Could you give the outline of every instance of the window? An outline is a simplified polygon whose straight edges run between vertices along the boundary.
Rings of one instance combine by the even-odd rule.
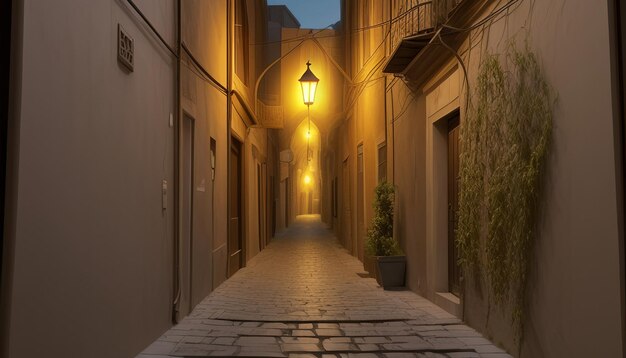
[[[333,178],[331,181],[331,214],[333,218],[336,217],[335,214],[335,183]]]
[[[246,8],[245,9],[246,1],[244,0],[237,0],[235,6],[235,63],[235,72],[236,74],[244,84],[247,84],[248,78],[248,54],[249,50],[248,33],[248,26]]]
[[[364,66],[370,56],[370,50],[371,30],[362,30],[361,33],[362,57],[362,61],[361,66]],[[363,8],[361,18],[360,20],[362,28],[366,28],[372,24],[371,20],[372,14],[372,5],[371,0],[365,0],[362,4]]]
[[[336,176],[333,183],[333,217],[337,218],[338,216],[338,177]]]
[[[379,183],[383,182],[387,180],[387,153],[386,142],[382,142],[378,147],[378,181]]]
[[[212,181],[215,181],[215,177],[216,159],[216,141],[212,136],[210,139],[210,148],[211,156],[210,160],[211,168],[211,177]]]

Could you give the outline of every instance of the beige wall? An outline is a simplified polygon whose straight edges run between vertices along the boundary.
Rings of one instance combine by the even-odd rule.
[[[617,195],[615,179],[615,161],[607,4],[588,4],[582,0],[562,1],[537,0],[533,2],[523,1],[502,20],[494,22],[483,37],[473,36],[471,56],[467,54],[468,41],[460,49],[469,71],[470,85],[474,86],[482,51],[502,52],[516,35],[518,44],[524,45],[526,32],[532,50],[538,55],[549,81],[558,93],[558,102],[555,108],[554,140],[549,160],[535,264],[529,288],[530,305],[522,353],[523,357],[556,357],[619,356],[623,355],[621,318]],[[431,80],[411,90],[399,79],[387,78],[386,105],[384,92],[374,83],[362,92],[353,111],[348,114],[348,120],[335,129],[333,149],[336,157],[335,172],[341,177],[342,159],[356,157],[356,144],[364,142],[365,170],[365,208],[366,224],[370,218],[371,193],[376,176],[372,149],[384,128],[374,124],[381,113],[387,118],[389,177],[393,179],[398,195],[396,235],[407,254],[407,286],[457,314],[462,314],[461,306],[436,293],[447,291],[447,203],[446,170],[445,123],[440,120],[453,111],[460,110],[462,122],[465,115],[463,72],[451,57],[443,67],[430,69]],[[487,302],[478,298],[475,292],[468,291],[464,305],[466,321],[517,355],[510,323],[493,307],[487,322]],[[356,226],[356,166],[351,162],[348,192],[340,190],[340,201],[349,200],[351,211],[341,212],[337,220],[342,226],[335,229],[346,246],[355,252],[354,238]],[[366,49],[364,36],[354,34],[347,45],[351,74],[358,78]],[[356,2],[347,2],[348,16],[346,26],[358,29],[359,23]]]
[[[10,357],[59,356],[69,351],[78,356],[103,357],[134,356],[171,325],[173,293],[175,220],[185,220],[175,214],[175,179],[183,180],[183,172],[175,173],[176,127],[187,117],[193,120],[194,173],[191,185],[193,201],[191,239],[179,232],[181,293],[177,317],[182,318],[227,277],[227,136],[227,96],[203,79],[187,54],[182,55],[180,86],[180,120],[175,109],[176,62],[125,1],[83,3],[66,0],[53,4],[25,2],[23,18],[24,26],[18,151],[14,153],[19,164],[17,177],[14,267],[9,324],[8,350]],[[226,1],[183,1],[181,38],[201,65],[221,86],[226,86]],[[245,141],[246,173],[256,173],[246,178],[245,227],[249,257],[258,252],[260,230],[270,227],[268,223],[259,223],[256,163],[264,163],[263,174],[276,176],[275,145],[267,144],[274,134],[267,130],[250,128],[240,120],[233,122],[233,128]],[[176,45],[176,3],[172,1],[136,1],[142,10],[173,49]],[[116,60],[117,23],[121,23],[135,40],[135,72],[127,73]],[[263,1],[247,2],[251,41],[263,40]],[[251,109],[252,88],[236,82],[235,88],[242,96]],[[210,138],[216,139],[216,178],[211,178]],[[168,180],[167,210],[161,211],[161,180]],[[250,67],[251,81],[255,80],[258,53],[251,50]],[[263,219],[269,220],[270,205],[262,205]],[[68,16],[67,8],[78,11],[83,16]],[[180,146],[185,147],[185,137],[179,136]],[[268,195],[262,192],[261,200],[269,201]],[[39,344],[31,344],[35,333]]]
[[[558,94],[554,122],[552,150],[547,163],[547,173],[539,235],[535,250],[535,262],[529,286],[529,315],[525,332],[524,357],[558,357],[619,356],[623,355],[620,298],[618,224],[613,123],[607,2],[590,4],[581,0],[559,1],[534,1],[533,8],[527,0],[505,21],[496,22],[490,30],[491,40],[484,45],[494,52],[501,51],[505,44],[496,40],[504,33],[510,36],[520,33],[519,45],[524,41],[522,26],[529,29],[529,44],[539,57],[548,80]],[[485,303],[467,299],[466,319],[479,328],[485,323]],[[487,332],[510,347],[509,330],[493,316]],[[470,69],[475,73],[477,55],[471,54]]]
[[[214,87],[204,78],[198,75],[189,56],[183,54],[183,64],[181,68],[181,111],[194,120],[194,178],[191,187],[193,195],[192,242],[188,243],[181,233],[181,242],[183,253],[181,264],[183,277],[190,275],[190,283],[183,285],[179,312],[181,317],[185,315],[210,292],[226,279],[227,235],[226,231],[227,215],[226,211],[228,135],[226,120],[226,95]],[[207,72],[217,80],[223,87],[226,83],[226,1],[192,1],[182,3],[182,40]],[[211,137],[216,141],[216,170],[215,181],[212,180],[211,170],[210,145]],[[181,136],[181,145],[185,141]]]
[[[243,144],[243,186],[244,190],[242,198],[243,228],[245,253],[244,261],[248,261],[260,251],[271,237],[271,233],[267,229],[271,226],[270,204],[275,199],[269,197],[269,177],[277,177],[277,142],[273,131],[262,127],[258,113],[254,113],[256,99],[266,97],[265,88],[260,88],[259,92],[255,93],[256,80],[265,68],[267,50],[265,46],[258,45],[266,41],[266,2],[260,0],[244,2],[246,6],[249,36],[248,78],[241,78],[234,72],[233,77],[233,88],[241,97],[242,101],[235,99],[238,104],[233,106],[232,132]],[[261,171],[260,184],[257,173],[260,165]]]
[[[106,357],[133,356],[171,325],[174,226],[175,130],[169,126],[170,114],[175,114],[175,61],[124,2],[60,0],[53,3],[24,1],[17,143],[11,159],[16,162],[13,233],[8,238],[15,248],[7,349],[10,357],[59,356],[71,352],[76,356]],[[377,177],[377,145],[386,138],[388,146],[388,177],[397,187],[396,236],[407,253],[407,287],[444,306],[438,293],[447,289],[446,200],[442,118],[459,107],[464,118],[463,74],[452,59],[442,67],[431,69],[431,81],[413,90],[392,76],[382,77],[378,65],[390,48],[374,51],[385,38],[383,28],[319,40],[352,77],[352,86],[310,40],[281,62],[280,79],[285,128],[279,132],[255,127],[241,106],[233,106],[232,128],[227,128],[227,98],[183,64],[181,76],[181,111],[194,119],[194,251],[180,263],[192,273],[181,316],[226,278],[227,161],[229,130],[244,141],[244,228],[248,260],[263,246],[257,199],[265,197],[266,230],[272,198],[258,192],[256,166],[265,163],[265,173],[282,180],[289,174],[291,197],[280,200],[279,218],[288,200],[292,219],[297,211],[298,166],[276,164],[277,151],[292,148],[294,133],[307,117],[297,80],[310,59],[321,84],[311,115],[319,134],[320,211],[344,245],[355,257],[361,255],[365,229],[372,216],[371,204]],[[502,52],[510,39],[529,40],[559,98],[555,108],[554,139],[548,166],[535,264],[529,287],[529,308],[522,357],[615,357],[623,355],[620,299],[618,221],[609,42],[606,3],[590,4],[582,0],[534,0],[522,0],[506,17],[487,28],[488,34],[467,53],[468,41],[460,49],[469,71],[469,82],[474,87],[481,51]],[[226,1],[184,1],[182,38],[206,70],[221,83],[226,84]],[[465,297],[464,320],[516,354],[511,326],[506,317],[469,289]],[[139,0],[139,6],[173,47],[176,36],[175,1]],[[254,110],[254,82],[268,60],[251,45],[248,81],[234,78],[234,87],[248,107]],[[118,22],[135,38],[135,72],[127,74],[116,61],[116,39]],[[353,12],[345,18],[348,29],[361,27],[388,19],[386,3],[373,1],[373,14]],[[263,1],[246,1],[251,44],[265,39],[260,17]],[[362,191],[357,192],[357,144],[364,147],[364,179]],[[216,182],[210,182],[209,138],[217,140]],[[338,178],[338,218],[330,217],[330,182]],[[161,180],[169,182],[167,210],[161,211]],[[309,30],[283,28],[281,38],[301,36]],[[355,12],[364,2],[345,1],[346,8]],[[363,225],[358,228],[358,209],[363,211]],[[283,54],[298,43],[293,41],[282,48]]]
[[[407,272],[406,283],[409,288],[424,295],[428,292],[427,287],[428,282],[426,268],[428,261],[427,249],[425,240],[427,227],[426,220],[426,176],[425,169],[426,127],[424,121],[415,120],[425,113],[425,104],[424,95],[412,93],[404,83],[397,81],[391,87],[389,92],[390,96],[389,112],[388,116],[391,129],[389,139],[392,150],[389,155],[391,164],[389,170],[393,172],[392,178],[397,191],[395,234],[407,254]]]
[[[332,146],[335,156],[335,172],[340,179],[340,203],[338,211],[342,212],[337,221],[337,233],[348,250],[355,256],[364,261],[364,245],[366,232],[373,215],[372,201],[375,187],[378,183],[378,145],[389,140],[390,134],[387,130],[387,102],[386,93],[387,79],[379,72],[384,61],[387,36],[384,27],[373,27],[366,30],[355,30],[382,22],[388,10],[386,3],[375,1],[362,2],[358,1],[347,1],[345,5],[346,13],[344,27],[351,33],[346,38],[346,70],[351,76],[352,82],[346,89],[344,104],[347,120],[335,129],[334,142]],[[358,158],[357,149],[358,145],[363,145],[363,184],[359,184],[357,176],[358,168]],[[392,177],[391,166],[387,166],[387,177],[390,181]],[[367,8],[371,9],[370,14],[363,11]],[[347,158],[347,170],[343,168]],[[393,153],[389,150],[388,159]],[[371,271],[374,267],[366,267]]]
[[[133,356],[170,326],[172,290],[173,194],[173,162],[174,130],[169,125],[170,114],[175,114],[174,100],[175,60],[151,35],[123,1],[24,1],[21,84],[18,125],[19,146],[12,154],[18,159],[14,235],[8,239],[14,242],[14,261],[8,343],[9,357],[62,356],[116,357]],[[172,42],[175,26],[175,2],[163,0],[138,3],[167,39]],[[116,58],[118,22],[135,39],[135,72],[128,74],[122,69]],[[170,182],[167,211],[161,209],[161,180]]]

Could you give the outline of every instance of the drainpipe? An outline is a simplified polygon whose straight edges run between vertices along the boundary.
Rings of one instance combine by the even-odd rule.
[[[178,177],[180,172],[180,147],[180,120],[182,117],[182,110],[180,100],[181,76],[181,68],[182,20],[182,15],[181,0],[177,0],[177,31],[176,36],[177,42],[176,46],[177,56],[176,62],[175,95],[175,107],[176,115],[174,123],[174,157],[173,155],[174,167],[173,183],[174,221],[173,250],[173,289],[172,312],[172,324],[178,323],[178,305],[181,294],[180,279],[180,235],[179,231],[180,227],[180,217],[179,192],[180,182]]]
[[[232,11],[232,0],[226,0],[227,4],[226,8],[227,24],[227,60],[226,64],[227,78],[227,126],[226,130],[227,138],[227,171],[226,175],[227,181],[227,205],[226,216],[227,223],[226,227],[227,231],[227,248],[226,253],[227,257],[226,264],[226,276],[228,277],[229,273],[230,257],[230,241],[229,239],[231,234],[230,221],[231,220],[230,213],[231,208],[230,195],[231,184],[230,179],[231,167],[232,163],[231,152],[232,139],[231,135],[232,117],[232,37],[232,21],[231,17]]]
[[[19,127],[21,107],[21,95],[23,55],[24,0],[13,0],[11,1],[3,1],[0,10],[2,21],[2,34],[0,38],[3,48],[2,57],[4,61],[2,67],[2,85],[8,95],[2,101],[3,112],[0,116],[6,116],[6,120],[3,124],[0,146],[3,146],[2,168],[4,177],[2,190],[3,194],[1,203],[3,210],[0,220],[3,220],[0,243],[0,357],[9,357],[9,345],[10,341],[9,332],[11,324],[10,316],[13,290],[13,273],[14,263],[17,196],[18,178]],[[9,68],[4,67],[9,62]]]
[[[387,158],[386,159],[387,167],[386,169],[387,181],[395,185],[395,177],[389,167],[388,163],[390,162],[388,156],[391,147],[392,154],[394,151],[393,146],[396,144],[392,141],[391,146],[389,142],[388,123],[388,96],[387,92],[388,78],[386,75],[384,78],[384,122],[385,136],[386,154]],[[388,55],[389,50],[389,46],[391,39],[391,35],[385,41],[384,57]],[[388,13],[388,19],[391,19],[391,10],[392,4],[391,0],[388,4],[387,15]],[[395,163],[392,158],[391,163],[395,168]],[[389,25],[389,31],[391,31],[391,22]],[[391,180],[388,178],[391,174]],[[393,125],[393,121],[389,122]],[[383,11],[384,14],[384,8]]]

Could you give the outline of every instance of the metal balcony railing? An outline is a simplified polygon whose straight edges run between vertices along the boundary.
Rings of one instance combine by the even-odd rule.
[[[391,35],[392,49],[396,47],[401,40],[410,36],[427,33],[436,30],[439,25],[446,22],[450,13],[462,0],[396,0],[392,9],[393,17],[391,24]]]
[[[419,3],[418,0],[404,0],[402,4],[396,9],[394,18],[392,19],[391,30],[391,36],[392,48],[395,48],[397,45],[403,38],[421,33],[428,32],[434,28],[432,20],[432,1],[423,2]]]
[[[258,100],[257,116],[260,122],[264,127],[271,128],[283,128],[284,124],[284,113],[283,106],[277,105],[267,105],[262,101]]]

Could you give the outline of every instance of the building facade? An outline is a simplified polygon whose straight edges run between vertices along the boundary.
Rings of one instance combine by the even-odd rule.
[[[330,169],[339,180],[339,208],[328,222],[340,223],[334,228],[348,250],[362,260],[366,228],[372,217],[373,188],[381,179],[391,181],[396,188],[395,234],[407,256],[407,286],[459,317],[514,354],[524,357],[623,356],[623,277],[623,141],[623,115],[620,109],[621,97],[614,84],[620,73],[615,61],[616,48],[614,20],[620,22],[612,1],[592,5],[571,1],[404,1],[344,1],[347,67],[357,88],[345,122],[336,131],[334,146],[339,153]],[[533,52],[557,99],[554,104],[552,142],[545,162],[536,230],[537,242],[532,248],[533,261],[528,272],[522,332],[517,332],[511,303],[497,305],[490,287],[465,278],[459,263],[457,228],[459,197],[459,167],[462,127],[470,114],[467,104],[475,98],[484,61],[491,55],[506,57],[512,47]]]
[[[45,1],[11,0],[9,64],[3,68],[11,76],[2,83],[9,89],[7,125],[0,317],[0,355],[8,357],[60,356],[117,357],[134,356],[192,310],[201,301],[266,247],[277,231],[287,228],[300,215],[319,215],[346,250],[363,262],[365,271],[375,274],[375,261],[365,253],[366,231],[373,218],[374,187],[387,180],[396,187],[394,234],[407,258],[406,286],[460,318],[517,357],[620,357],[625,355],[624,175],[625,9],[619,1],[547,0],[342,0],[342,21],[322,29],[304,29],[286,6],[268,6],[265,0],[153,0]],[[527,252],[532,261],[524,273],[523,306],[499,302],[488,280],[476,280],[460,262],[469,262],[460,249],[460,213],[468,192],[462,158],[467,158],[468,123],[476,119],[486,63],[510,63],[516,51],[532,53],[550,93],[551,141],[543,165],[532,232],[536,239]],[[320,80],[314,104],[304,105],[299,81],[308,64]],[[481,246],[489,236],[489,211],[482,202],[475,221]],[[511,262],[484,263],[490,253],[479,245],[477,271],[490,275]],[[478,179],[488,183],[489,171]],[[479,142],[487,151],[492,142]],[[497,127],[507,134],[507,123]]]
[[[276,132],[261,127],[255,106],[254,82],[264,65],[264,53],[253,46],[266,40],[267,8],[265,1],[107,1],[85,2],[68,0],[57,2],[12,1],[11,86],[5,223],[2,269],[2,355],[8,357],[59,356],[67,354],[94,357],[134,356],[190,311],[215,288],[268,244],[274,229],[274,184],[278,176]]]

